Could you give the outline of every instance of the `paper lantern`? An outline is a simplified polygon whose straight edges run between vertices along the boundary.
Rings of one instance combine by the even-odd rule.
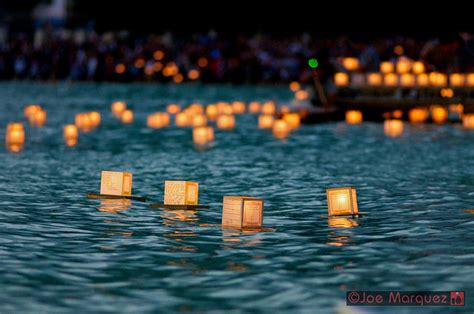
[[[236,114],[241,114],[245,113],[246,108],[245,103],[244,103],[240,101],[234,101],[232,104],[233,113]]]
[[[401,110],[397,110],[393,111],[391,116],[396,119],[401,119],[403,116],[403,111]]]
[[[191,125],[191,121],[192,122],[190,117],[187,113],[183,112],[179,112],[175,117],[175,125],[179,127],[183,127]]]
[[[202,115],[204,113],[204,109],[202,105],[197,103],[192,103],[187,109],[194,115]]]
[[[398,84],[398,78],[397,74],[391,73],[389,73],[384,75],[384,85],[390,87],[397,86]]]
[[[378,86],[382,85],[382,74],[380,73],[369,73],[367,76],[367,81],[370,86]]]
[[[232,105],[226,102],[219,102],[215,105],[217,106],[218,114],[221,115],[232,115],[233,113]]]
[[[166,112],[157,112],[152,114],[148,115],[147,120],[147,125],[148,127],[157,129],[158,128],[162,128],[169,125],[170,123],[170,117],[168,113]]]
[[[37,111],[30,117],[30,122],[32,126],[37,127],[41,127],[45,124],[47,115],[45,110],[41,109]]]
[[[260,115],[258,118],[258,124],[259,128],[263,129],[272,128],[274,120],[274,117],[271,115]]]
[[[339,72],[337,73],[335,73],[334,80],[336,86],[348,86],[349,84],[349,76],[347,73]]]
[[[114,101],[111,106],[111,110],[114,115],[119,118],[126,109],[126,103],[122,101]]]
[[[222,115],[218,117],[217,122],[217,127],[220,129],[230,129],[234,128],[235,124],[235,117],[231,115]]]
[[[206,115],[208,119],[212,121],[216,119],[218,115],[218,110],[216,105],[212,104],[211,104],[206,107]]]
[[[429,115],[429,113],[427,109],[425,108],[414,108],[409,111],[409,121],[413,123],[422,123],[426,121]]]
[[[262,104],[261,110],[262,114],[267,115],[274,115],[276,112],[276,106],[274,102],[272,101],[268,101]]]
[[[388,61],[385,61],[380,63],[380,72],[384,73],[385,74],[394,72],[394,67],[393,63]]]
[[[421,87],[425,87],[429,85],[429,78],[428,74],[424,73],[423,73],[416,76],[416,82],[417,86]]]
[[[198,145],[205,145],[214,140],[214,131],[212,127],[202,126],[204,127],[197,127],[193,129],[193,142]]]
[[[400,76],[400,85],[404,87],[413,87],[415,84],[415,77],[413,74],[409,73],[405,73]]]
[[[198,194],[199,184],[195,182],[185,181],[165,181],[165,185],[164,202],[165,205],[198,205]]]
[[[263,199],[244,196],[224,196],[223,201],[222,224],[223,228],[239,229],[248,228],[261,228],[263,224],[263,209],[264,203]]]
[[[37,105],[27,105],[24,109],[24,114],[25,118],[31,121],[31,120],[33,116],[36,112],[41,110],[41,106]]]
[[[463,114],[464,110],[464,106],[461,104],[450,104],[449,107],[449,111],[453,113],[462,114]]]
[[[413,73],[418,74],[424,73],[425,72],[425,68],[424,63],[420,61],[417,61],[413,63],[412,67]]]
[[[436,72],[431,72],[429,75],[430,86],[431,85],[437,87],[443,87],[447,85],[447,76],[444,74]]]
[[[361,123],[363,119],[362,112],[357,110],[350,110],[346,112],[345,117],[346,123],[354,125],[356,124],[360,124]]]
[[[287,122],[288,126],[292,129],[295,129],[299,127],[301,122],[301,121],[300,117],[298,113],[287,113],[283,115],[282,119]]]
[[[330,188],[326,190],[328,206],[328,216],[335,216],[354,215],[358,214],[358,209],[356,191],[355,187],[339,187],[337,188]]]
[[[202,115],[203,114],[199,114],[194,116],[193,115],[192,122],[193,127],[199,127],[206,126],[207,124],[207,120],[206,116]]]
[[[279,119],[280,120],[275,120],[272,127],[272,132],[275,138],[282,139],[286,138],[290,132],[290,128],[287,122],[283,120]]]
[[[93,126],[90,115],[87,113],[79,113],[75,115],[75,124],[77,128],[83,132],[89,132],[91,129],[92,131]]]
[[[249,103],[248,111],[251,113],[255,114],[260,112],[261,110],[261,104],[259,102],[253,101]]]
[[[397,137],[403,134],[404,126],[403,121],[394,119],[389,119],[391,120],[385,120],[384,123],[384,132],[387,136],[392,137]]]
[[[472,114],[464,114],[462,117],[462,123],[464,128],[473,129],[474,129],[474,114],[470,113]]]
[[[345,69],[349,71],[355,71],[359,69],[359,61],[357,58],[351,57],[347,57],[342,59],[342,63]]]
[[[78,129],[76,125],[72,124],[67,124],[69,125],[65,125],[63,129],[63,135],[64,139],[66,142],[68,141],[75,142],[73,141],[74,139],[77,143],[78,135]]]
[[[122,123],[127,124],[131,124],[133,122],[134,116],[133,111],[129,110],[124,110],[126,111],[123,111],[120,117]]]
[[[89,116],[92,126],[95,127],[99,126],[101,122],[101,114],[98,112],[92,111],[94,112],[88,112]]]
[[[127,196],[131,196],[132,188],[132,174],[128,172],[103,171],[102,171],[101,174],[101,181],[100,194],[105,195]]]
[[[458,73],[452,73],[451,75],[450,73],[449,80],[450,86],[455,87],[462,87],[466,84],[465,83],[466,78],[464,74]]]
[[[447,120],[448,116],[448,110],[444,107],[436,105],[431,108],[432,121],[438,124],[444,123]]]
[[[396,64],[396,72],[400,74],[402,74],[410,72],[412,65],[412,61],[406,58],[399,58]]]
[[[308,91],[304,90],[300,90],[295,93],[295,99],[296,99],[300,101],[302,101],[308,99],[310,95]]]
[[[25,136],[24,127],[22,123],[14,122],[12,122],[7,124],[6,135],[6,143],[9,144],[23,144],[25,140]]]
[[[181,109],[179,105],[175,104],[169,104],[168,106],[167,104],[167,109],[166,109],[169,114],[177,114]]]
[[[470,73],[466,75],[466,86],[473,87],[474,87],[474,73]]]
[[[290,90],[293,92],[294,92],[298,91],[301,87],[300,83],[299,83],[295,81],[294,81],[290,83],[289,86]]]
[[[446,98],[452,98],[454,95],[454,93],[453,89],[449,88],[442,88],[440,92],[441,97]]]

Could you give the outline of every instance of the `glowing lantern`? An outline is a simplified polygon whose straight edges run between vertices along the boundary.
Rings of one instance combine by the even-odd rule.
[[[99,126],[101,122],[101,114],[98,112],[90,112],[88,113],[92,126],[95,127]]]
[[[425,108],[414,108],[409,111],[409,121],[413,123],[422,123],[426,121],[429,115],[429,113],[427,109]]]
[[[385,62],[381,62],[380,67],[380,72],[381,72],[385,74],[394,72],[394,67],[393,63],[388,61],[383,61]]]
[[[466,85],[470,87],[474,87],[474,73],[469,73],[468,75],[467,73],[466,80]]]
[[[400,85],[404,87],[413,87],[415,84],[415,78],[413,74],[407,73],[405,73],[400,76]]]
[[[147,118],[147,126],[151,128],[161,128],[166,126],[169,125],[170,121],[170,117],[168,113],[164,112],[155,112],[157,113],[150,114]]]
[[[449,111],[453,113],[462,114],[464,110],[464,106],[461,104],[450,104],[449,107]]]
[[[112,113],[117,117],[120,117],[122,113],[126,110],[126,103],[122,101],[117,101],[112,103],[111,108]]]
[[[403,134],[404,126],[403,121],[399,120],[391,119],[393,120],[385,120],[384,123],[384,132],[387,136],[392,137],[397,137]]]
[[[69,125],[65,125],[63,129],[63,135],[65,140],[76,139],[78,138],[78,129],[76,125],[72,124],[67,124]]]
[[[362,112],[357,110],[350,110],[346,112],[345,117],[346,123],[354,125],[357,124],[359,124],[363,121]]]
[[[454,91],[450,88],[442,88],[440,92],[441,97],[446,98],[452,98],[454,95]]]
[[[274,121],[272,129],[272,132],[275,138],[282,139],[286,138],[290,132],[290,128],[287,122],[283,120],[279,119]]]
[[[464,128],[473,129],[474,129],[474,114],[470,113],[472,114],[464,114],[462,117],[462,123]]]
[[[37,105],[29,105],[24,108],[24,114],[25,118],[26,118],[30,121],[36,112],[41,110],[41,106]]]
[[[390,87],[397,86],[398,82],[398,77],[396,74],[392,73],[389,73],[384,75],[384,85]]]
[[[396,110],[392,112],[393,119],[394,118],[398,119],[402,118],[403,114],[403,111],[399,110]]]
[[[290,90],[294,92],[298,91],[301,87],[300,83],[299,83],[295,81],[291,82],[289,86]]]
[[[287,113],[283,115],[282,119],[287,122],[288,126],[292,129],[296,129],[300,125],[301,121],[300,117],[298,113]]]
[[[359,67],[359,60],[356,58],[351,57],[347,57],[342,59],[342,63],[345,69],[349,71],[354,71],[358,69]]]
[[[170,114],[178,114],[176,113],[180,112],[180,106],[176,104],[169,104],[167,107],[167,112]]]
[[[261,228],[263,224],[263,209],[264,203],[263,199],[255,198],[244,196],[224,196],[223,201],[222,226],[224,228],[234,228],[238,229],[247,228]]]
[[[406,58],[399,58],[396,64],[396,70],[398,74],[408,73],[411,69],[412,64],[411,60],[410,60]]]
[[[13,123],[8,123],[6,131],[6,139],[5,137],[7,147],[10,151],[15,152],[19,152],[21,149],[24,143],[25,139],[25,133],[24,128],[22,123],[12,122]]]
[[[421,87],[425,87],[428,86],[430,81],[429,78],[428,74],[424,73],[417,75],[416,80],[417,86]]]
[[[37,111],[31,116],[30,122],[33,126],[38,127],[42,127],[46,121],[46,115],[47,117],[46,111],[45,111],[41,109]]]
[[[425,67],[423,63],[424,62],[419,61],[415,61],[417,62],[414,62],[412,67],[413,73],[418,74],[424,73],[425,71]]]
[[[204,145],[214,140],[214,131],[212,127],[198,127],[193,129],[193,140],[195,144],[200,145]]]
[[[131,124],[133,122],[134,116],[133,111],[129,110],[124,110],[120,117],[122,122],[122,123],[127,124]]]
[[[187,108],[193,115],[202,114],[204,113],[204,109],[202,105],[197,103],[193,103]]]
[[[226,102],[218,102],[216,106],[217,106],[217,110],[219,115],[229,115],[233,114],[233,110],[232,105]]]
[[[209,120],[215,120],[217,118],[218,114],[218,109],[216,105],[212,104],[211,104],[206,107],[206,115]]]
[[[449,77],[450,86],[455,87],[460,87],[464,86],[466,77],[465,76],[464,74],[456,73],[451,73]]]
[[[259,128],[264,129],[268,128],[272,128],[274,120],[274,117],[271,115],[260,115],[258,118],[258,124]]]
[[[199,127],[206,126],[207,124],[207,120],[206,116],[199,114],[194,116],[193,115],[192,123],[193,127]]]
[[[367,81],[370,86],[380,86],[382,83],[382,74],[378,73],[369,73],[367,76]]]
[[[433,122],[440,124],[445,122],[447,120],[448,116],[448,111],[445,107],[434,105],[431,109],[431,113]]]
[[[326,190],[328,206],[328,216],[335,216],[354,215],[358,214],[358,209],[356,193],[356,189],[353,187],[341,187],[337,188],[330,188]]]
[[[261,106],[259,102],[253,101],[249,103],[249,107],[248,108],[249,112],[255,114],[255,113],[259,113],[261,110]]]
[[[446,86],[447,82],[447,76],[444,74],[436,72],[433,72],[429,74],[429,79],[430,83],[432,86],[441,87]]]
[[[127,196],[131,196],[132,186],[132,174],[128,172],[103,171],[102,171],[101,174],[101,181],[100,194],[105,195]]]
[[[75,115],[75,124],[77,128],[83,132],[89,132],[93,127],[90,115],[86,113],[80,113]]]
[[[175,117],[175,125],[179,127],[183,127],[188,126],[191,124],[191,120],[190,116],[187,113],[183,112],[179,112]]]
[[[195,182],[185,181],[165,181],[164,202],[165,205],[198,205],[198,194],[199,184]]]
[[[295,93],[295,99],[300,100],[298,101],[302,101],[305,100],[309,98],[309,92],[305,90],[300,90]]]
[[[235,117],[231,115],[221,115],[223,116],[219,116],[217,120],[217,127],[221,129],[230,129],[234,128],[235,124]]]
[[[347,73],[339,72],[337,73],[336,73],[334,77],[334,81],[336,86],[348,86],[349,84],[349,76]]]
[[[245,103],[244,103],[240,101],[236,101],[232,103],[232,109],[234,114],[241,114],[245,113]]]
[[[195,80],[199,78],[200,74],[200,72],[199,71],[195,69],[192,69],[188,71],[188,75],[187,75],[190,80]]]
[[[276,106],[274,102],[273,101],[269,101],[267,102],[266,102],[262,105],[261,110],[262,114],[267,115],[274,115],[276,111]]]
[[[279,108],[279,112],[282,114],[285,114],[290,112],[290,108],[288,106],[284,105]]]

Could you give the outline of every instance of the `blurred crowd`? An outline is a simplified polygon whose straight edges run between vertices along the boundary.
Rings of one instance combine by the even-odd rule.
[[[139,37],[126,32],[109,32],[98,34],[92,29],[69,30],[45,25],[31,33],[11,32],[8,27],[0,28],[0,80],[27,80],[118,81],[124,82],[137,81],[150,81],[179,83],[189,81],[238,83],[269,83],[311,80],[311,70],[308,65],[308,59],[316,57],[319,63],[320,77],[324,80],[340,69],[339,58],[350,56],[359,57],[361,72],[379,72],[379,61],[394,60],[401,56],[424,61],[427,69],[446,73],[474,71],[474,36],[466,33],[457,34],[448,38],[436,38],[422,40],[404,37],[352,40],[346,37],[322,39],[306,34],[295,36],[254,35],[222,36],[213,31],[183,36],[169,33]]]

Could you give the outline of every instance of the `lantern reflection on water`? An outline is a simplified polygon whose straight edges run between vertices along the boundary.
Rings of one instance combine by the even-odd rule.
[[[328,206],[328,216],[349,215],[353,215],[358,214],[358,209],[356,193],[356,189],[353,187],[339,187],[337,188],[332,188],[326,189],[327,198]]]
[[[274,117],[271,115],[260,115],[258,118],[258,124],[259,128],[263,129],[272,128],[274,120]]]
[[[354,125],[356,124],[360,124],[361,123],[363,118],[362,116],[362,112],[357,110],[350,110],[346,112],[345,117],[346,123]]]
[[[466,81],[466,85],[470,87],[474,87],[474,73],[471,73],[467,74],[465,79]]]
[[[218,117],[217,122],[217,127],[220,129],[233,129],[235,125],[235,117],[232,115],[222,115]]]
[[[397,137],[403,134],[404,126],[403,121],[395,119],[391,119],[389,120],[385,120],[384,123],[384,132],[387,136],[392,137]]]
[[[83,132],[88,132],[93,129],[91,118],[90,120],[90,115],[87,113],[79,113],[75,115],[75,124],[79,130],[80,130]]]
[[[332,216],[328,217],[328,226],[334,228],[352,228],[358,226],[358,222],[355,220],[350,218],[344,217],[339,217]]]
[[[431,108],[432,121],[438,124],[444,123],[447,120],[448,116],[448,110],[444,107],[436,105]]]
[[[131,204],[131,200],[129,199],[100,199],[100,205],[98,208],[99,211],[104,212],[112,213],[116,213],[127,210],[130,208]]]
[[[275,138],[282,139],[286,138],[290,132],[290,128],[287,122],[283,120],[279,119],[280,120],[275,120],[272,127],[272,132]]]

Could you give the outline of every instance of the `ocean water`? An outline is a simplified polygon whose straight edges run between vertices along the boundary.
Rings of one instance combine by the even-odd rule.
[[[275,100],[284,104],[292,97],[285,86],[244,86],[65,84],[1,83],[0,88],[0,135],[4,138],[6,122],[22,119],[22,108],[25,103],[40,103],[48,111],[48,121],[42,129],[26,128],[26,144],[20,153],[10,153],[3,147],[0,151],[0,312],[156,312],[229,312],[350,313],[354,312],[399,313],[447,313],[472,312],[474,307],[474,215],[464,210],[474,209],[474,133],[454,124],[438,125],[406,125],[404,135],[398,138],[385,137],[382,124],[368,123],[354,126],[338,123],[302,126],[283,141],[257,128],[257,116],[238,116],[235,131],[217,131],[214,145],[205,151],[193,146],[191,129],[171,127],[154,131],[146,127],[146,114],[164,109],[167,103],[214,102],[220,100]],[[85,192],[99,192],[101,170],[131,171],[133,175],[133,195],[149,196],[150,202],[163,202],[163,180],[180,179],[200,182],[199,202],[211,206],[197,211],[150,209],[148,203],[86,199]],[[466,306],[462,308],[364,307],[345,307],[346,290],[453,290],[466,292]],[[264,230],[260,232],[222,230],[220,225],[223,195],[249,195],[265,198]],[[356,186],[361,218],[327,219],[325,188],[346,185]],[[73,122],[75,112],[94,110],[102,112],[102,125],[92,133],[81,134],[77,147],[65,147],[62,137],[62,125]],[[133,125],[123,125],[109,114],[110,102],[124,99],[136,113]]]

